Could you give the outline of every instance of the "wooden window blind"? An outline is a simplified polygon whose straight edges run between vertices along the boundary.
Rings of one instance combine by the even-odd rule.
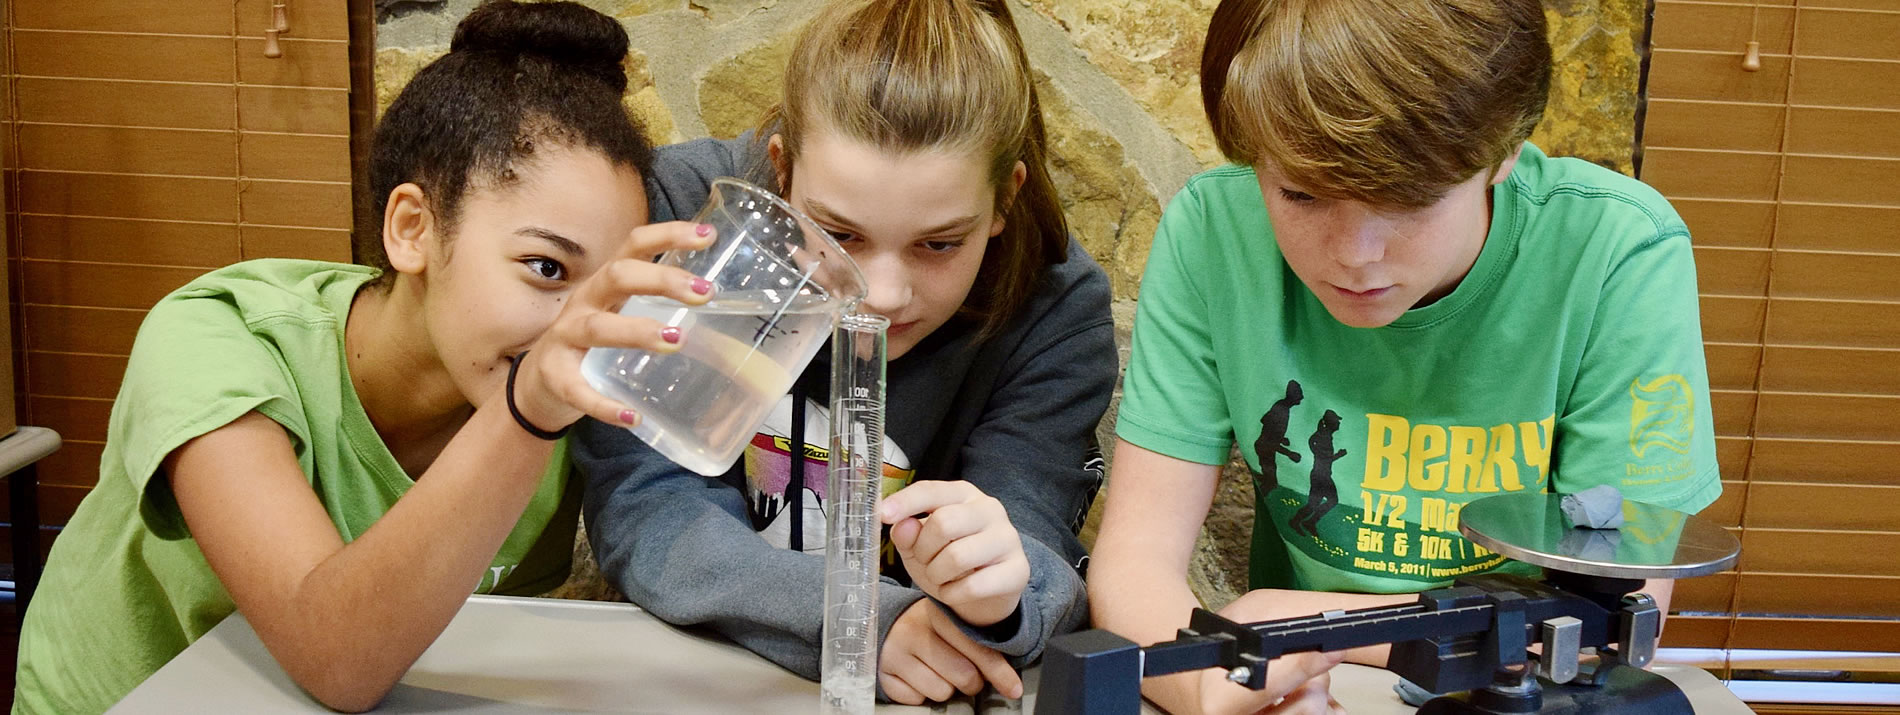
[[[64,447],[39,465],[42,520],[62,524],[95,481],[108,417],[138,324],[155,300],[209,269],[260,256],[350,260],[352,151],[350,9],[367,1],[283,0],[289,30],[281,39],[281,57],[267,58],[265,31],[273,26],[272,1],[176,2],[169,0],[9,0],[4,4],[8,54],[4,157],[9,269],[13,288],[21,423],[52,427],[64,436]]]
[[[1641,178],[1663,192],[1683,214],[1693,234],[1724,496],[1707,514],[1737,531],[1744,549],[1735,571],[1679,583],[1665,645],[1900,652],[1900,450],[1900,0],[1762,0],[1758,3],[1655,0],[1642,135]],[[1760,43],[1760,70],[1743,69],[1744,49],[1751,38]]]

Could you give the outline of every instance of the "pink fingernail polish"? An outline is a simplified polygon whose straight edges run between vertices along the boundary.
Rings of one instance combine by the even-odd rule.
[[[618,417],[623,424],[630,425],[635,424],[638,416],[632,409],[624,409],[619,412]]]
[[[703,278],[695,277],[690,284],[691,291],[701,295],[707,295],[712,291],[713,285],[710,281]]]
[[[660,330],[662,339],[668,343],[677,344],[682,340],[682,331],[677,327],[667,327]]]
[[[713,232],[713,228],[711,225],[702,223],[696,226],[695,232],[697,236],[704,237],[710,236]]]

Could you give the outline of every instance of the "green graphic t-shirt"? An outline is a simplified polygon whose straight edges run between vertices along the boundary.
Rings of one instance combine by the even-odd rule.
[[[301,467],[345,542],[358,538],[414,484],[379,438],[351,385],[343,344],[346,317],[358,288],[377,274],[371,268],[306,261],[256,260],[210,272],[161,300],[143,321],[110,420],[97,486],[82,502],[55,544],[21,635],[15,713],[95,713],[105,710],[235,609],[229,596],[191,537],[164,478],[154,479],[165,457],[186,442],[254,410],[278,422],[290,436]],[[530,596],[558,586],[567,575],[577,520],[579,490],[567,486],[564,451],[558,451],[539,489],[476,590]]]
[[[1460,537],[1458,511],[1469,501],[1491,494],[1526,491],[1574,492],[1600,484],[1615,485],[1629,498],[1694,513],[1720,496],[1689,234],[1664,198],[1642,183],[1580,160],[1549,158],[1529,143],[1511,176],[1492,190],[1493,212],[1487,240],[1473,269],[1451,294],[1378,329],[1354,329],[1336,321],[1293,273],[1279,252],[1254,172],[1243,166],[1224,166],[1193,177],[1166,209],[1144,274],[1117,435],[1144,448],[1190,462],[1222,465],[1236,442],[1256,477],[1256,518],[1252,586],[1380,593],[1413,592],[1445,584],[1455,577],[1501,567],[1529,571]]]

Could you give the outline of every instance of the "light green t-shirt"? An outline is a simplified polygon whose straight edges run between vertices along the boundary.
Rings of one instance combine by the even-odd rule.
[[[1629,498],[1696,513],[1720,495],[1690,240],[1686,226],[1661,196],[1640,182],[1576,159],[1551,159],[1528,143],[1512,175],[1493,189],[1490,231],[1475,266],[1451,294],[1377,329],[1351,328],[1335,320],[1289,268],[1278,249],[1254,171],[1231,164],[1193,177],[1165,211],[1143,279],[1117,432],[1132,444],[1185,461],[1222,465],[1236,442],[1256,477],[1256,514],[1251,575],[1252,586],[1381,593],[1414,592],[1447,584],[1457,576],[1496,569],[1532,570],[1467,542],[1456,531],[1461,506],[1484,495],[1522,491],[1574,492],[1603,483],[1618,487]]]
[[[153,478],[167,455],[190,439],[208,433],[253,410],[279,422],[290,436],[300,465],[346,543],[362,535],[414,484],[379,438],[351,385],[344,349],[344,326],[354,295],[377,272],[360,266],[306,261],[255,260],[210,272],[161,300],[145,317],[111,416],[97,484],[57,539],[21,636],[14,712],[78,714],[105,710],[235,609],[230,597],[190,537],[165,478]],[[558,451],[539,489],[476,591],[536,595],[562,583],[568,571],[577,519],[579,490],[568,487],[563,452]]]

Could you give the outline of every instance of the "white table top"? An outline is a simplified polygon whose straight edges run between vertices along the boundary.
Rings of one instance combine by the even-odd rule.
[[[383,703],[378,712],[536,713],[602,711],[672,713],[797,713],[818,711],[818,686],[732,644],[668,625],[630,604],[474,595]],[[330,712],[301,691],[271,657],[241,614],[234,614],[179,655],[112,709],[113,713],[181,712],[324,713]],[[1333,695],[1355,715],[1412,712],[1391,691],[1397,676],[1381,669],[1347,665],[1333,671]],[[1683,687],[1702,715],[1751,712],[1707,672],[1692,668],[1662,666],[1655,669]],[[993,696],[976,702],[966,699],[932,707],[880,706],[879,713],[936,713],[966,715],[1033,711],[1036,670],[1023,674],[1029,693],[1022,703]]]

